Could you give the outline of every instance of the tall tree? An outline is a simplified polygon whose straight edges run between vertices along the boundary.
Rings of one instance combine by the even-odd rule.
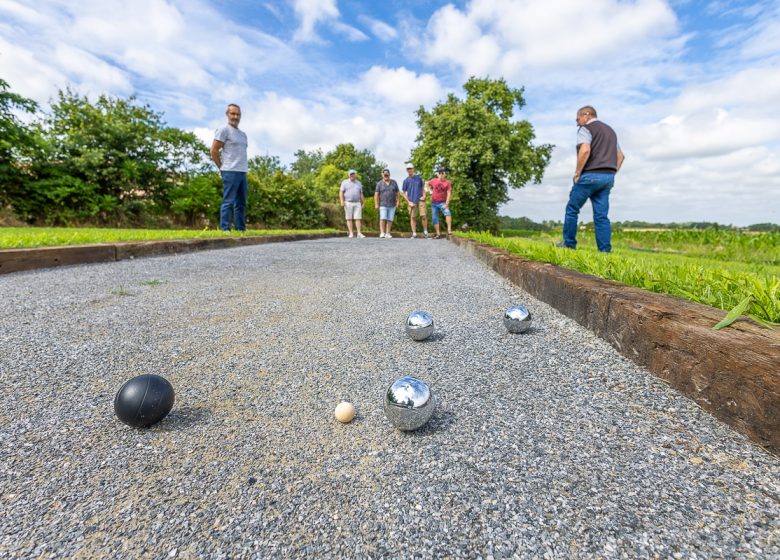
[[[539,182],[549,161],[553,146],[548,144],[532,145],[535,135],[532,125],[526,120],[513,121],[515,106],[519,111],[525,104],[522,89],[510,88],[503,79],[493,80],[472,77],[463,85],[467,98],[460,99],[450,93],[446,101],[439,103],[429,112],[423,106],[416,112],[419,131],[411,158],[418,169],[429,171],[440,165],[446,167],[453,182],[453,214],[456,221],[478,230],[497,231],[499,226],[498,207],[509,200],[508,188],[522,188],[530,181]]]
[[[292,176],[298,179],[303,179],[317,172],[317,171],[323,163],[325,157],[321,149],[309,151],[299,149],[294,154],[295,159],[291,164],[290,169]]]
[[[373,196],[376,182],[381,179],[382,169],[386,167],[386,163],[377,160],[373,153],[369,149],[357,150],[352,143],[338,145],[331,151],[326,154],[324,160],[324,164],[329,164],[339,169],[347,170],[351,169],[355,169],[359,179],[362,183],[365,196]],[[342,178],[347,179],[346,175]]]
[[[0,208],[5,207],[18,190],[28,175],[21,170],[19,164],[28,152],[36,146],[36,135],[34,131],[19,120],[17,113],[34,113],[37,109],[37,104],[32,100],[11,92],[9,84],[0,78]]]

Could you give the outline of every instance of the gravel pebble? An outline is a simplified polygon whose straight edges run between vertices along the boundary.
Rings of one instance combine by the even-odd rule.
[[[339,239],[264,245],[0,276],[0,557],[270,558],[282,557],[646,558],[780,558],[780,460],[754,445],[572,321],[513,286],[450,243],[430,240]],[[128,377],[148,373],[164,375],[176,388],[176,405],[166,420],[148,430],[129,429],[113,416],[112,397]],[[409,374],[428,381],[440,404],[429,425],[414,433],[394,431],[382,413],[382,393],[394,379]],[[437,329],[429,341],[413,342],[404,335],[403,319],[416,308],[431,312]],[[528,334],[510,335],[501,324],[502,309],[519,302],[531,310],[535,324]],[[356,405],[356,420],[343,426],[333,418],[333,407],[344,399]]]

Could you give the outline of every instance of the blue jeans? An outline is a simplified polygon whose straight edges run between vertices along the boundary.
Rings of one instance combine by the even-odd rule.
[[[230,230],[231,214],[232,211],[235,230],[242,231],[246,229],[245,219],[247,194],[248,187],[247,182],[247,174],[243,172],[229,171],[221,171],[223,186],[223,200],[220,211],[220,229],[226,231]]]
[[[564,243],[566,247],[575,248],[577,243],[576,239],[579,211],[589,198],[591,200],[593,211],[596,243],[599,251],[606,252],[611,252],[611,226],[608,216],[610,191],[614,184],[614,174],[604,173],[584,173],[572,187],[568,203],[566,207],[563,231]]]
[[[451,215],[450,209],[445,207],[446,202],[439,202],[441,203],[431,202],[432,216],[432,224],[436,226],[439,222],[439,213],[446,217]]]

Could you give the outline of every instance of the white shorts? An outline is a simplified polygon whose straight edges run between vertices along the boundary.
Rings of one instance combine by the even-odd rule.
[[[362,220],[362,202],[352,202],[346,201],[344,206],[345,212],[345,218],[348,220]]]

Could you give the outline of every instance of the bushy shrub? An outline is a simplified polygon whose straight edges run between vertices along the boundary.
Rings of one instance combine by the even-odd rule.
[[[221,204],[221,182],[218,174],[208,174],[193,177],[183,184],[172,188],[169,193],[170,205],[171,210],[174,215],[185,220],[188,226],[202,225],[198,221],[218,221],[219,211]]]
[[[256,226],[305,229],[322,227],[324,223],[324,217],[320,204],[319,197],[315,191],[306,188],[302,181],[296,179],[280,170],[267,177],[259,177],[253,173],[248,173],[247,222]]]
[[[99,195],[96,186],[73,176],[56,176],[30,182],[25,185],[23,195],[13,201],[14,211],[27,222],[42,222],[48,225],[70,225],[97,220],[114,213],[119,203],[112,195]]]

